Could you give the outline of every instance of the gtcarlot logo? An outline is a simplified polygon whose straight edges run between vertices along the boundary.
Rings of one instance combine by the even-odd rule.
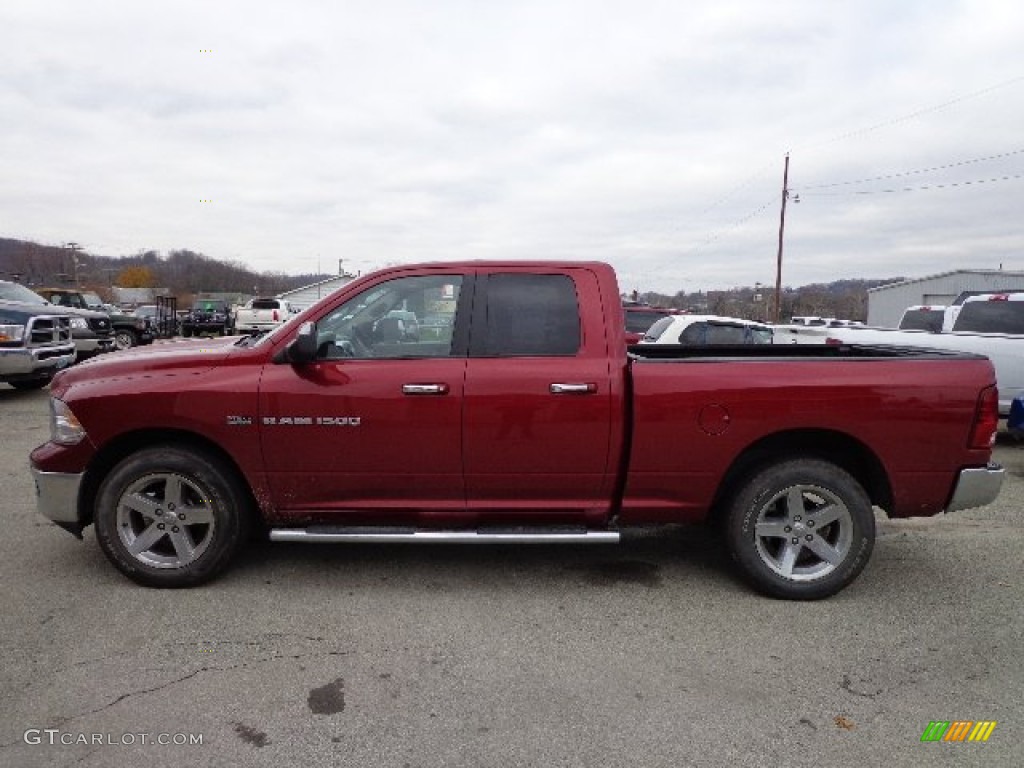
[[[154,734],[145,732],[116,734],[108,733],[65,732],[58,729],[38,729],[32,728],[26,730],[23,735],[24,742],[29,745],[72,746],[76,745],[115,746],[153,745],[162,746],[194,746],[203,744],[203,734],[179,733],[162,733]]]
[[[936,742],[940,741],[951,742],[987,742],[997,724],[997,721],[931,721],[923,732],[920,741],[925,742]]]

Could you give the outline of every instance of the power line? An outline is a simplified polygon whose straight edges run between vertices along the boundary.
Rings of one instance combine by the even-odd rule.
[[[800,149],[812,149],[862,135],[910,120],[918,117],[945,109],[971,99],[976,98],[1002,88],[1024,81],[1024,76],[1019,76],[1009,80],[966,94],[954,98],[938,104],[922,108],[912,112],[860,129],[853,130],[816,144],[809,145]]]
[[[813,185],[801,186],[802,190],[818,189],[858,184],[915,175],[954,168],[1007,157],[1024,153],[1024,148],[1012,151],[980,158],[951,163],[944,165],[922,169],[896,173],[856,180]]]
[[[756,209],[736,221],[732,224],[718,230],[697,245],[684,252],[684,255],[694,253],[716,241],[724,235],[740,227],[763,212],[777,201],[772,198]]]
[[[1024,174],[1019,174],[985,179],[980,179],[967,181],[899,188],[872,190],[856,190],[840,192],[813,192],[808,196],[832,196],[881,194],[918,191],[951,188],[1014,180],[1024,178]]]

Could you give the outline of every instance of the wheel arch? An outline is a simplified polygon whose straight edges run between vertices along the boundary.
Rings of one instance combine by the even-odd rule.
[[[768,435],[751,444],[738,455],[723,476],[711,508],[711,519],[718,519],[727,507],[730,497],[742,484],[742,479],[750,476],[766,466],[795,458],[812,458],[830,462],[846,471],[863,487],[873,505],[889,511],[893,503],[892,487],[885,467],[874,451],[858,439],[840,431],[819,429],[799,429]]]
[[[141,449],[153,447],[157,445],[190,449],[215,457],[232,473],[246,493],[244,514],[254,515],[254,522],[258,520],[258,505],[250,485],[238,464],[222,447],[205,437],[185,430],[163,429],[148,429],[131,432],[121,435],[107,443],[97,452],[85,474],[78,501],[79,519],[83,527],[93,522],[96,499],[103,480],[120,461]]]

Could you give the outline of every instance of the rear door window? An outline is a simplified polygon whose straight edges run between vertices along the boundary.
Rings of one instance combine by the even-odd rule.
[[[578,354],[581,344],[579,305],[574,284],[570,276],[520,273],[495,273],[486,278],[486,301],[483,314],[475,319],[470,354],[486,357],[507,356],[569,356]]]

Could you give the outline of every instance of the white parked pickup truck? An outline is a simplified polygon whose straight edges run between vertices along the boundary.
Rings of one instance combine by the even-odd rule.
[[[236,311],[234,319],[234,328],[237,333],[250,333],[260,331],[269,331],[281,325],[297,312],[286,300],[277,298],[254,298],[243,307]]]

